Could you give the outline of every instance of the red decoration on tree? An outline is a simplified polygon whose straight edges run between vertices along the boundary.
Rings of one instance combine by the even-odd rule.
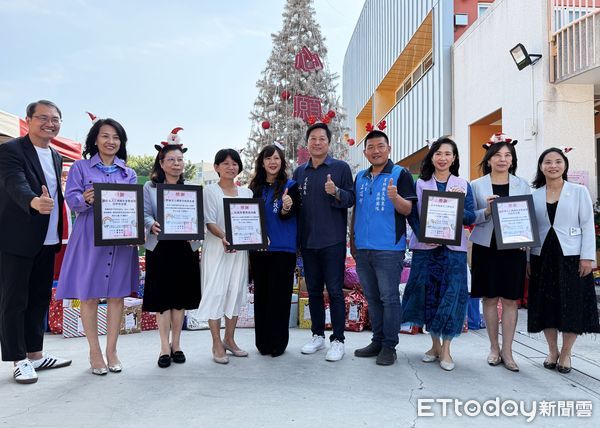
[[[330,117],[328,118],[333,119],[336,115],[335,111],[331,110],[330,109],[327,113],[327,117]]]
[[[348,144],[351,146],[353,146],[355,144],[355,140],[351,138],[347,140]]]
[[[317,71],[323,69],[323,64],[318,54],[317,53],[313,53],[305,46],[295,55],[295,68],[307,72]]]
[[[366,131],[368,132],[372,132],[374,130],[374,126],[369,122],[368,122],[365,127]]]
[[[309,117],[307,121],[309,125],[311,125],[315,124],[317,119],[316,118],[314,115],[313,115],[309,116]]]
[[[302,95],[294,95],[293,117],[299,117],[307,122],[310,116],[321,117],[322,115],[321,102],[321,98]]]
[[[283,90],[281,93],[281,99],[286,100],[288,100],[291,96],[290,92],[286,90]]]
[[[386,122],[387,121],[383,120],[379,122],[377,126],[379,129],[379,130],[383,131],[386,127]]]
[[[262,128],[266,130],[270,128],[270,122],[268,121],[263,121],[261,124]]]
[[[297,164],[299,165],[305,163],[309,160],[310,156],[310,155],[306,147],[299,147],[297,150]]]

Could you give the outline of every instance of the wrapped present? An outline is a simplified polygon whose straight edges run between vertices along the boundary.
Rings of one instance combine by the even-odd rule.
[[[67,338],[76,337],[81,337],[85,336],[80,313],[80,307],[67,307],[63,309],[63,337]],[[107,333],[107,306],[103,304],[98,306],[98,335],[104,335]]]
[[[57,290],[53,287],[51,300],[49,305],[48,316],[48,326],[51,333],[56,334],[63,334],[63,300],[56,300],[55,296]]]
[[[312,325],[309,307],[309,301],[308,297],[299,297],[298,302],[298,308],[299,328],[310,329]],[[328,297],[325,293],[324,295],[325,317],[325,329],[328,330],[332,329],[331,321],[330,308]]]
[[[344,288],[351,290],[362,290],[357,272],[355,266],[345,267],[344,278]]]
[[[197,315],[197,309],[193,310],[187,310],[184,318],[184,322],[183,329],[188,330],[205,330],[209,329],[208,321],[199,319]],[[221,320],[221,328],[225,328],[225,319],[224,316]]]
[[[304,271],[303,260],[301,256],[298,256],[297,259],[296,268],[298,272],[299,276],[304,277]]]
[[[349,256],[349,245],[348,247],[348,254],[346,257],[345,261],[345,265],[347,268],[350,267],[355,267],[356,265],[356,263],[354,259],[350,254]]]
[[[247,303],[240,308],[240,310],[236,325],[236,327],[241,328],[254,328],[255,324],[254,319],[254,294],[249,292],[247,296]]]
[[[298,305],[299,307],[298,300],[298,294],[294,293],[293,293],[291,297],[290,317],[289,318],[289,328],[294,328],[298,327]]]
[[[142,331],[156,330],[158,329],[158,325],[156,319],[156,314],[157,313],[153,312],[142,311],[141,316],[141,321],[140,326]]]
[[[399,333],[402,334],[415,335],[420,333],[424,333],[422,327],[417,326],[412,324],[413,323],[402,323],[401,326]]]
[[[142,299],[128,297],[124,299],[124,305],[122,317],[121,322],[120,334],[128,334],[137,333],[141,332],[142,308]]]
[[[354,290],[345,296],[345,311],[346,315],[345,324],[345,330],[359,332],[365,329],[368,317],[368,306],[367,301],[363,294],[359,290]]]
[[[63,308],[80,308],[81,304],[80,300],[76,299],[63,299]]]
[[[139,256],[138,262],[139,266],[139,277],[138,288],[136,294],[138,298],[143,298],[144,294],[145,281],[146,269],[146,265],[145,256]]]
[[[408,281],[410,274],[411,267],[403,267],[401,274],[400,281],[400,283],[406,284]]]

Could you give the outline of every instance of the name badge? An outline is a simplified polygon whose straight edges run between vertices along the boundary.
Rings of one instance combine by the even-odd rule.
[[[581,228],[577,227],[571,227],[570,230],[570,236],[577,236],[582,234]]]

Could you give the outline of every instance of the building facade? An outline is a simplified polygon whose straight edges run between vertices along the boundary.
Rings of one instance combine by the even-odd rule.
[[[600,1],[586,0],[542,0],[538,1],[496,0],[488,12],[458,39],[453,49],[453,132],[461,153],[461,175],[473,179],[480,175],[477,166],[483,155],[482,145],[493,132],[502,131],[517,140],[518,174],[529,181],[533,179],[539,154],[548,147],[573,147],[567,155],[570,163],[571,180],[587,185],[594,201],[598,194],[598,169],[596,160],[600,130],[600,56],[596,51],[600,46]],[[536,63],[519,70],[509,51],[519,44],[523,45],[529,54],[542,54],[541,59]]]
[[[426,141],[452,132],[452,76],[451,49],[455,39],[485,11],[487,5],[493,1],[453,0],[366,0],[346,53],[343,70],[343,103],[347,111],[351,137],[357,142],[350,150],[350,161],[353,166],[364,167],[366,162],[362,153],[362,142],[367,133],[365,128],[368,123],[376,125],[384,119],[387,125],[386,132],[390,138],[393,159],[416,170],[425,151]]]

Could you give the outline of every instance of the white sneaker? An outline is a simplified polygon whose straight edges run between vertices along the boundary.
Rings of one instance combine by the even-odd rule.
[[[331,341],[331,346],[326,355],[326,360],[332,362],[341,360],[343,358],[345,351],[344,343],[340,342],[337,339],[332,342]]]
[[[38,376],[31,362],[27,359],[18,362],[14,368],[14,372],[13,374],[14,378],[17,383],[25,384],[29,384],[37,382]]]
[[[312,354],[316,352],[325,348],[326,347],[325,342],[325,338],[321,336],[317,335],[313,335],[311,341],[305,344],[301,349],[301,354]]]
[[[41,359],[37,360],[32,360],[31,363],[35,370],[42,370],[47,369],[58,368],[68,366],[71,364],[72,360],[68,360],[60,357],[57,357],[45,351],[43,351]]]

